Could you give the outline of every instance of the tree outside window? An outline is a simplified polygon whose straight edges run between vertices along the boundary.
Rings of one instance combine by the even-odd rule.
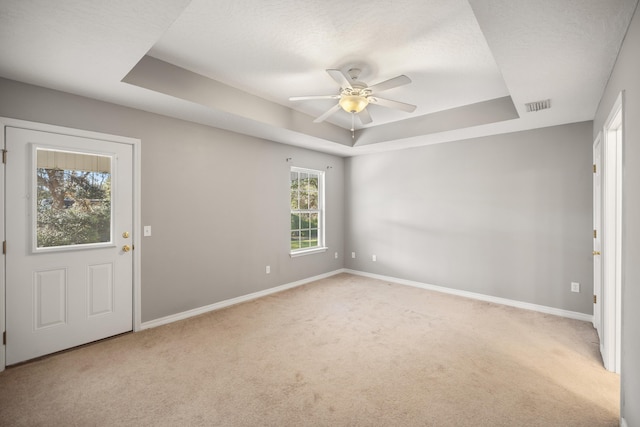
[[[63,153],[38,149],[38,166],[36,170],[37,183],[36,216],[36,242],[38,248],[43,248],[109,242],[111,238],[111,184],[110,161],[108,157],[75,153]],[[84,164],[96,164],[99,159],[110,166],[104,169],[81,166]],[[49,160],[55,165],[47,164],[47,157],[52,158],[52,152],[55,160]]]

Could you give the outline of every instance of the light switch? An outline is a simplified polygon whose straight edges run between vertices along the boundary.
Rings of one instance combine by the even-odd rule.
[[[149,224],[148,226],[144,226],[143,233],[144,236],[147,237],[152,235],[151,228],[151,227]]]

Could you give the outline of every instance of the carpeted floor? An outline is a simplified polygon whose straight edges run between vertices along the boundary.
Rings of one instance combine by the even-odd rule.
[[[343,274],[280,293],[140,333],[128,334],[11,368],[0,374],[0,425],[7,426],[450,426],[618,426],[619,377],[604,370],[598,352],[597,336],[589,323]]]

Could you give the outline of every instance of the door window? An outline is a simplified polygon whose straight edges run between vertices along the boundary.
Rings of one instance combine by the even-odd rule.
[[[35,146],[35,179],[34,252],[53,249],[72,248],[79,245],[104,246],[112,243],[112,156],[99,154],[55,150]]]

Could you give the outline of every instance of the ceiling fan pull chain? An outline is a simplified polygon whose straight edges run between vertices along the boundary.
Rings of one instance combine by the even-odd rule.
[[[351,125],[352,139],[355,139],[354,129],[355,127],[355,114],[353,111],[351,114]]]

